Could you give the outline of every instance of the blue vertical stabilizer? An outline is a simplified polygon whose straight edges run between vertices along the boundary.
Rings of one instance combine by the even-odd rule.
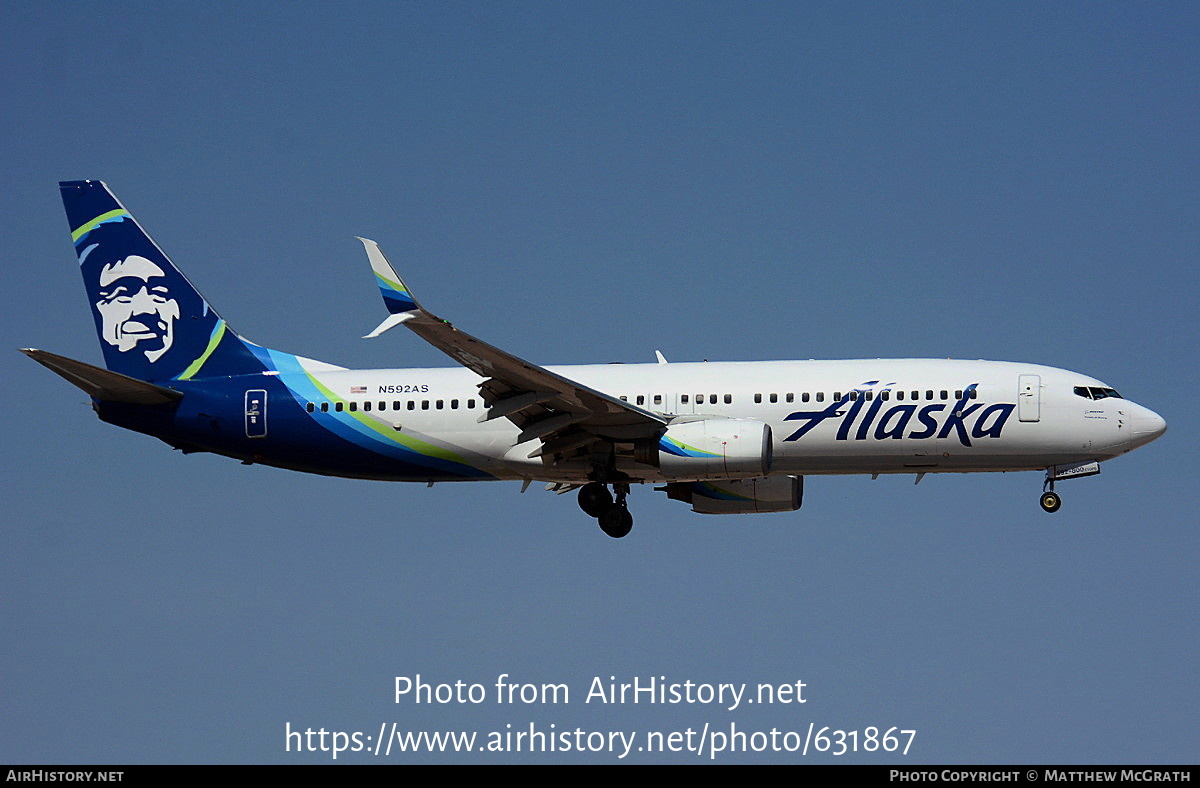
[[[236,336],[101,180],[61,181],[61,193],[107,368],[144,381],[165,381],[256,373],[268,369],[253,346]]]

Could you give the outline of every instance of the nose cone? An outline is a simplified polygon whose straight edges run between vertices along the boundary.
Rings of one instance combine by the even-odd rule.
[[[1135,404],[1131,417],[1131,448],[1138,448],[1160,437],[1166,430],[1167,426],[1164,419],[1149,409]]]

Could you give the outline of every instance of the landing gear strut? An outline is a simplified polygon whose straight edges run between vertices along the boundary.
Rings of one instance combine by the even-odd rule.
[[[1054,478],[1048,469],[1046,479],[1040,499],[1041,508],[1048,513],[1053,513],[1058,511],[1062,505],[1061,497],[1054,490]]]
[[[622,538],[632,530],[633,518],[627,507],[626,499],[629,491],[628,483],[619,482],[612,485],[615,495],[609,491],[606,485],[598,482],[591,482],[580,488],[578,500],[581,509],[590,516],[597,518],[601,530],[611,538]]]

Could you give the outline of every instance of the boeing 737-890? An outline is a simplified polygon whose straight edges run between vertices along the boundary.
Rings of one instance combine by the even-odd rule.
[[[22,351],[88,393],[101,420],[159,438],[184,453],[206,451],[253,463],[333,476],[419,482],[498,480],[539,481],[558,493],[577,489],[579,506],[611,537],[625,536],[633,525],[626,499],[633,484],[649,484],[702,513],[727,514],[793,511],[800,508],[805,475],[927,473],[1045,470],[1041,507],[1051,513],[1062,505],[1054,481],[1099,473],[1099,464],[1154,440],[1166,430],[1165,420],[1096,379],[1066,370],[1026,363],[926,359],[669,363],[658,353],[658,363],[544,367],[504,352],[425,310],[373,241],[361,239],[389,314],[370,337],[401,324],[455,360],[458,368],[352,370],[256,345],[242,338],[223,321],[102,182],[84,180],[59,184],[107,369],[31,348]]]

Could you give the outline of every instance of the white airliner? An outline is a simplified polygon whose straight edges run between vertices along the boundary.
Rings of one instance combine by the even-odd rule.
[[[1162,436],[1165,420],[1096,379],[1066,370],[1026,363],[927,359],[668,363],[659,352],[658,363],[545,367],[523,360],[461,331],[420,306],[374,242],[361,239],[389,313],[370,337],[401,324],[458,362],[460,368],[351,370],[255,345],[231,330],[100,181],[73,181],[59,184],[108,369],[29,348],[22,351],[90,394],[100,419],[155,436],[184,452],[209,451],[241,460],[326,475],[404,481],[520,480],[545,482],[556,492],[578,491],[578,504],[610,537],[624,537],[633,525],[626,499],[633,484],[650,484],[701,513],[726,514],[793,511],[800,507],[805,474],[915,474],[918,482],[927,473],[1045,470],[1041,507],[1051,513],[1062,506],[1054,481],[1099,473],[1099,464]]]

